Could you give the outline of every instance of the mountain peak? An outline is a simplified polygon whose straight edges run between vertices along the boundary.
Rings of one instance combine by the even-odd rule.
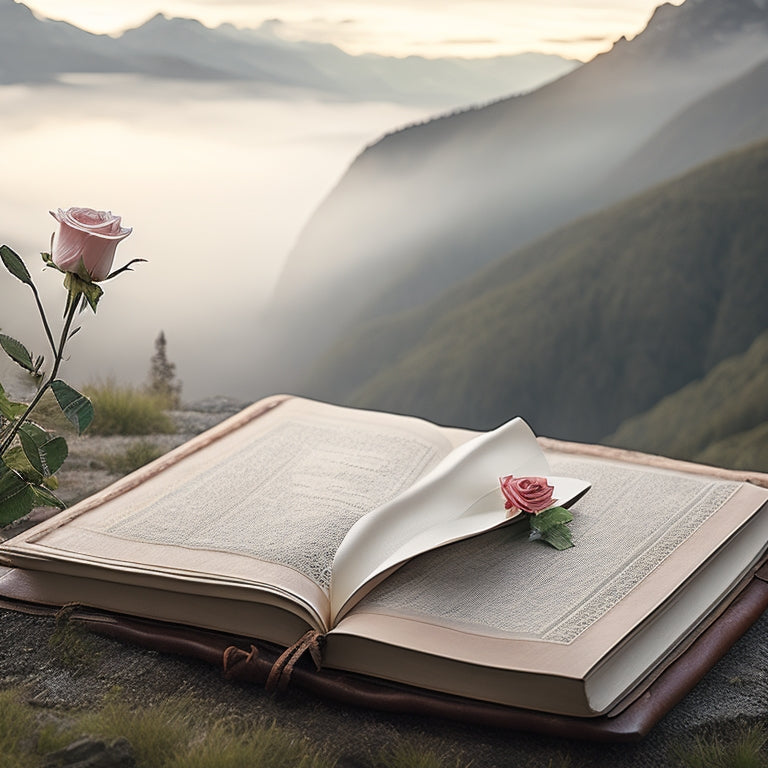
[[[0,0],[0,16],[3,20],[10,19],[33,18],[34,16],[30,8],[25,5],[14,0]]]
[[[768,0],[730,0],[727,4],[719,0],[687,0],[678,7],[666,2],[655,10],[647,27],[672,20],[687,25],[693,23],[699,30],[716,28],[720,30],[729,29],[735,30],[756,22],[768,23]]]
[[[186,28],[195,30],[204,28],[204,25],[196,19],[176,17],[170,17],[161,12],[158,12],[143,24],[135,29],[156,30],[160,30]]]
[[[655,9],[646,27],[632,42],[631,50],[633,56],[654,57],[665,55],[681,58],[707,50],[714,45],[719,45],[729,38],[748,33],[766,34],[768,30],[768,0],[729,0],[726,4],[720,0],[686,0],[680,5],[665,3]]]

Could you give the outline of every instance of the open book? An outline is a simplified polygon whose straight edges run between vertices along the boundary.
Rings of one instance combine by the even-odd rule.
[[[768,490],[740,482],[556,452],[545,455],[529,428],[519,418],[482,436],[400,416],[341,408],[297,398],[278,397],[262,401],[97,495],[0,545],[0,593],[14,594],[13,581],[22,578],[25,599],[55,605],[74,602],[119,613],[211,629],[290,647],[311,630],[323,636],[322,667],[352,672],[458,696],[548,712],[587,717],[608,712],[639,689],[721,609],[764,555],[768,538]],[[528,538],[527,520],[507,517],[498,477],[511,474],[547,476],[559,505],[572,505],[574,548],[560,552]]]

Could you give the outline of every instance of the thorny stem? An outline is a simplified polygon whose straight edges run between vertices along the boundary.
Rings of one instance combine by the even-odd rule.
[[[54,363],[49,377],[39,389],[35,396],[25,411],[14,424],[11,430],[0,446],[0,458],[5,453],[12,443],[21,426],[39,402],[56,377],[63,358],[64,349],[73,319],[81,303],[82,297],[74,298],[68,293],[68,310],[58,347],[54,343],[48,324],[44,320],[46,328],[55,356]]]
[[[46,334],[48,340],[50,344],[53,354],[56,355],[56,347],[50,327],[41,301],[36,287],[32,282],[30,286],[33,292],[39,311]]]

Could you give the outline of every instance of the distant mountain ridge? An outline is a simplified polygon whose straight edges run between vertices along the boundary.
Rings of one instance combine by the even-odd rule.
[[[267,87],[287,87],[359,100],[388,100],[407,103],[434,104],[437,109],[482,103],[515,92],[526,91],[573,69],[579,62],[544,54],[497,57],[487,60],[396,58],[377,56],[353,56],[332,45],[309,42],[287,42],[274,33],[274,24],[265,24],[257,29],[238,29],[227,23],[212,30],[194,19],[168,18],[160,14],[116,38],[88,33],[68,23],[37,19],[25,5],[9,0],[0,0],[0,83],[53,81],[61,73],[130,73],[169,78],[234,80]]]
[[[644,31],[631,41],[619,40],[611,51],[531,93],[401,130],[385,137],[362,153],[308,222],[288,260],[275,297],[275,325],[290,328],[283,345],[297,350],[296,382],[302,378],[304,361],[349,329],[368,319],[429,301],[492,261],[561,225],[618,199],[604,180],[610,174],[622,175],[623,164],[679,113],[733,79],[740,78],[768,57],[768,9],[754,0],[688,0],[682,6],[661,5]],[[296,307],[306,307],[307,324],[296,320]],[[279,312],[280,305],[291,307],[290,317]]]
[[[768,325],[768,271],[765,267],[768,248],[768,146],[766,142],[719,159],[676,180],[574,223],[491,265],[430,304],[361,325],[341,340],[306,384],[306,391],[317,397],[360,406],[419,415],[443,423],[488,430],[516,413],[524,415],[541,435],[594,442],[617,429],[622,422],[653,407],[661,399],[706,374],[727,357],[743,354]]]
[[[57,71],[83,71],[126,72],[125,65],[109,52],[107,36],[92,35],[64,22],[39,22],[25,5],[8,0],[0,0],[0,85],[23,82],[43,82],[51,79],[53,61]]]

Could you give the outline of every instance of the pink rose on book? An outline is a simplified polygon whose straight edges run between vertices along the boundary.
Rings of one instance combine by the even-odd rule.
[[[89,208],[71,207],[65,211],[59,208],[57,212],[49,212],[59,223],[59,230],[53,246],[52,261],[61,271],[76,273],[83,277],[81,270],[84,269],[90,279],[96,282],[105,280],[110,272],[118,243],[128,236],[133,230],[121,226],[121,218],[108,211],[98,211]]]
[[[515,477],[511,475],[499,478],[502,492],[506,500],[505,506],[506,510],[519,510],[532,514],[536,514],[553,506],[553,494],[554,488],[548,484],[546,478],[540,477]]]

